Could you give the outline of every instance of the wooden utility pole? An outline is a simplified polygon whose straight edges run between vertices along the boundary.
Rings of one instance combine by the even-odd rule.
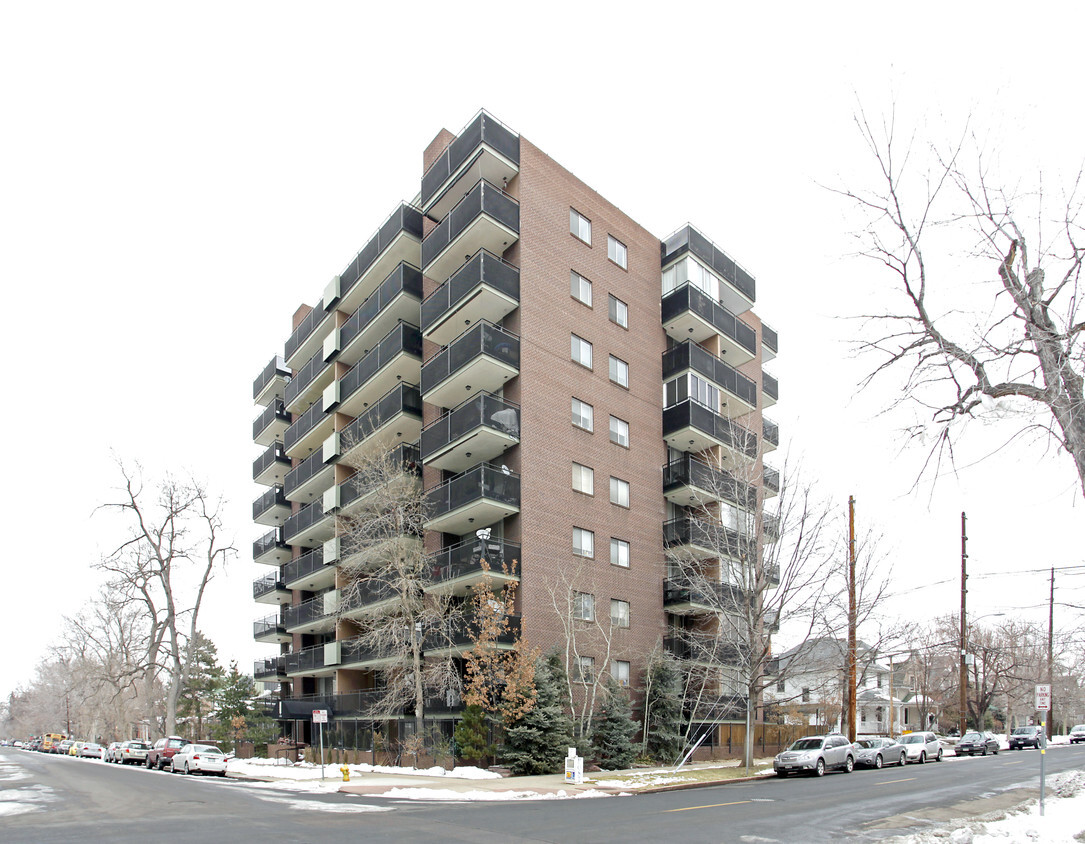
[[[960,618],[960,669],[959,684],[960,688],[959,701],[960,710],[959,721],[959,735],[963,737],[967,729],[967,686],[968,682],[966,661],[967,645],[966,616],[966,596],[967,592],[966,583],[967,578],[966,565],[967,556],[966,549],[966,515],[962,510],[961,517],[961,578],[960,597],[961,601]]]
[[[855,501],[853,496],[849,496],[849,587],[848,640],[848,739],[853,743],[856,739],[857,691],[857,609],[856,586],[855,533]]]
[[[1054,566],[1050,571],[1049,627],[1048,634],[1048,660],[1047,683],[1050,689],[1050,707],[1047,713],[1047,738],[1051,738],[1053,734],[1054,712],[1053,660],[1053,625],[1054,603]]]

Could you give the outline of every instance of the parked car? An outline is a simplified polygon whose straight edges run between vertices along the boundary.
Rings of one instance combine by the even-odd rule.
[[[853,770],[855,762],[855,752],[850,742],[843,735],[834,735],[804,737],[797,740],[786,750],[775,757],[773,767],[777,776],[784,777],[793,772],[798,773],[805,772],[821,777],[829,769],[838,768],[849,774]]]
[[[74,740],[66,739],[54,744],[52,752],[61,755],[70,755],[71,747],[75,744]]]
[[[854,743],[856,765],[880,768],[884,765],[898,764],[904,766],[907,756],[905,747],[897,740],[890,738],[872,738],[860,740]]]
[[[940,741],[933,732],[925,731],[920,731],[906,734],[901,737],[900,742],[905,748],[908,762],[922,764],[929,760],[941,762],[943,754]]]
[[[118,755],[122,742],[112,742],[106,746],[102,760],[108,763],[119,761]]]
[[[1072,744],[1080,742],[1085,742],[1085,724],[1073,726],[1069,736],[1071,745]]]
[[[971,756],[978,754],[985,756],[989,753],[997,755],[1000,748],[1000,742],[991,732],[977,732],[973,731],[965,734],[957,744],[956,751],[958,756],[967,754]]]
[[[1009,738],[1009,748],[1018,750],[1028,747],[1039,748],[1042,742],[1044,731],[1043,726],[1032,726],[1020,727],[1014,730]]]
[[[156,768],[161,771],[169,765],[174,754],[180,749],[190,742],[180,736],[170,736],[158,739],[146,755],[145,764],[147,768]]]
[[[193,773],[210,774],[215,774],[222,777],[226,776],[227,759],[220,749],[213,745],[196,743],[189,743],[175,753],[170,762],[172,771],[187,774]]]
[[[81,747],[78,755],[83,758],[95,758],[102,759],[104,751],[102,745],[96,742],[84,742]]]
[[[118,754],[117,761],[123,764],[144,764],[151,746],[147,743],[142,741],[133,740],[121,743]]]

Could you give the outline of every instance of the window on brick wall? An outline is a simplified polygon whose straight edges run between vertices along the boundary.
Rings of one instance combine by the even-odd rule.
[[[571,356],[572,360],[590,369],[592,368],[592,344],[577,335],[571,334]]]
[[[582,215],[574,209],[570,209],[570,232],[581,240],[590,245],[591,243],[591,221]]]
[[[625,245],[612,236],[608,235],[608,258],[623,268],[627,268],[627,249]]]
[[[616,417],[610,415],[609,427],[610,437],[610,441],[614,443],[625,447],[629,447],[629,426],[627,422]]]
[[[575,664],[575,674],[574,681],[581,683],[590,683],[594,681],[595,674],[594,657],[580,656]]]
[[[573,615],[574,619],[585,621],[594,621],[595,615],[595,606],[594,595],[589,593],[578,592],[574,593],[573,610]]]
[[[628,687],[630,682],[630,662],[622,660],[613,660],[611,664],[611,674],[615,681],[619,686]]]
[[[610,614],[612,626],[620,628],[629,628],[630,616],[629,612],[630,606],[627,601],[612,599],[610,606]]]
[[[572,424],[588,431],[593,431],[593,406],[573,397],[571,405],[572,413]]]
[[[590,495],[594,495],[594,473],[592,468],[575,462],[572,463],[572,489],[576,491]]]
[[[574,271],[571,271],[571,286],[570,288],[572,297],[590,307],[592,306],[592,285],[590,281]]]
[[[612,537],[610,541],[610,561],[612,565],[628,568],[630,565],[630,545],[627,541]]]
[[[573,551],[576,555],[589,558],[594,558],[594,533],[590,530],[574,527],[573,532]]]
[[[609,319],[613,322],[624,328],[628,328],[628,305],[623,301],[609,294]]]
[[[630,491],[630,486],[628,482],[611,476],[610,481],[610,497],[611,503],[624,507],[629,507]]]
[[[628,363],[612,355],[609,358],[609,376],[611,381],[621,386],[625,387],[629,387],[629,368]]]

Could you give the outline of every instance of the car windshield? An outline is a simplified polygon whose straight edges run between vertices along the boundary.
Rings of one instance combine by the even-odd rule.
[[[881,739],[863,739],[865,740],[860,740],[855,743],[858,746],[862,748],[871,749],[876,748],[881,746]]]
[[[191,753],[202,753],[210,755],[223,755],[217,747],[208,745],[195,745],[191,747]]]
[[[187,742],[182,739],[177,739],[173,740],[169,740],[166,746],[169,748],[180,748],[184,746]]]
[[[977,741],[983,738],[977,733],[966,733],[960,741]]]
[[[139,749],[146,750],[150,747],[148,743],[137,741],[132,741],[127,744],[128,747],[132,749]]]
[[[1022,727],[1014,730],[1014,735],[1028,735],[1033,732],[1034,728],[1030,727]]]
[[[923,736],[917,734],[913,734],[904,736],[901,740],[902,743],[906,744],[925,743]]]
[[[821,749],[824,740],[820,738],[804,738],[796,741],[791,745],[790,750],[812,750]]]
[[[1077,725],[1072,728],[1072,732],[1085,732],[1085,724],[1081,725]]]

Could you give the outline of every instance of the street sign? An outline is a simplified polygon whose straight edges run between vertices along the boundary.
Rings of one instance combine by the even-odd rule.
[[[328,710],[317,709],[312,711],[312,723],[319,724],[328,723]]]
[[[1035,687],[1035,707],[1036,711],[1049,711],[1051,707],[1051,686],[1048,684],[1037,684]]]

